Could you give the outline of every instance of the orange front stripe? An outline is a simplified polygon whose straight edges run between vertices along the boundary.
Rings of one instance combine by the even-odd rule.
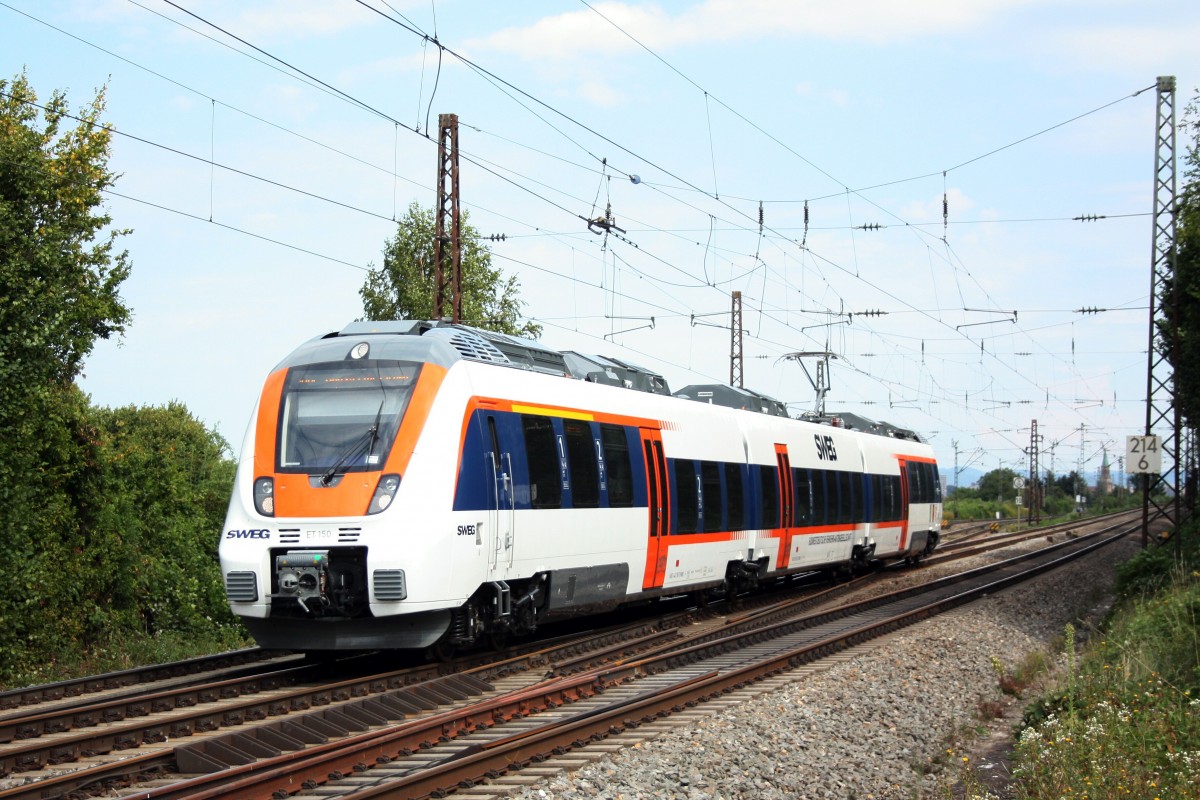
[[[404,474],[408,467],[421,432],[424,428],[447,370],[439,365],[428,363],[423,366],[399,429],[383,469],[363,472],[349,472],[334,486],[314,486],[307,474],[281,473],[275,475],[276,517],[324,517],[365,515],[381,474],[386,473]],[[279,406],[284,371],[280,371],[273,390],[274,413],[266,420],[260,411],[256,444],[256,467],[260,462],[271,465],[266,474],[272,474],[274,469]],[[267,399],[267,391],[273,385],[270,380],[264,391],[264,406]]]
[[[288,370],[282,369],[270,375],[264,385],[260,398],[256,423],[254,457],[254,477],[273,476],[275,472],[277,435],[283,386]]]

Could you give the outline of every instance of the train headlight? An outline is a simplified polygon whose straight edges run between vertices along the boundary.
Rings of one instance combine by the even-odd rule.
[[[260,515],[273,517],[275,513],[274,504],[274,493],[273,478],[265,477],[260,477],[254,481],[254,503],[257,511]]]
[[[401,477],[395,474],[384,474],[380,479],[367,511],[367,515],[380,513],[389,507],[400,485]]]

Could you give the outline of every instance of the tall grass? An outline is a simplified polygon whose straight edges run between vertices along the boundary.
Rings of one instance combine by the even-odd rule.
[[[159,664],[254,646],[253,642],[239,625],[218,626],[206,634],[163,632],[155,635],[137,634],[127,635],[107,646],[100,645],[84,649],[75,648],[51,655],[42,663],[16,673],[11,682],[0,682],[0,690],[54,682],[155,664]]]
[[[1181,561],[1173,558],[1170,545],[1143,553],[1122,567],[1118,583],[1123,600],[1106,625],[1106,636],[1083,655],[1075,654],[1073,631],[1068,626],[1064,656],[1069,673],[1064,687],[1027,708],[1014,755],[1015,798],[1200,798],[1200,573],[1196,532],[1184,532],[1189,544]]]

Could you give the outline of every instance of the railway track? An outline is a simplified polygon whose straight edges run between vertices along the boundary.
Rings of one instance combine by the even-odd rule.
[[[22,688],[0,692],[0,712],[32,705],[49,704],[108,693],[134,687],[143,687],[149,685],[174,684],[204,676],[242,669],[248,665],[293,662],[303,657],[283,651],[274,651],[255,647],[209,656],[193,658],[165,664],[134,668],[81,678]]]
[[[502,660],[482,656],[448,665],[420,665],[313,686],[301,683],[305,673],[322,665],[297,665],[255,676],[260,690],[211,700],[210,708],[185,707],[196,721],[189,730],[174,707],[156,712],[150,702],[141,730],[183,725],[135,744],[136,734],[121,731],[124,720],[100,724],[100,732],[42,733],[20,756],[17,732],[43,723],[0,718],[15,733],[0,755],[9,770],[38,769],[73,759],[106,763],[0,792],[0,798],[62,797],[161,777],[167,785],[138,790],[131,797],[281,796],[310,786],[330,798],[344,785],[360,792],[401,779],[403,796],[416,796],[485,778],[581,745],[602,733],[585,721],[601,720],[612,735],[678,707],[700,702],[872,635],[937,612],[929,610],[971,595],[958,584],[976,579],[993,592],[1002,578],[990,577],[1016,562],[1008,561],[930,583],[839,606],[837,599],[888,576],[874,575],[796,597],[755,599],[737,614],[691,610],[556,643],[541,643]],[[127,746],[139,751],[115,763],[91,755]],[[1053,546],[1064,551],[1086,548],[1094,535],[1082,534]],[[554,743],[528,759],[518,756],[543,741]],[[1021,559],[1049,558],[1050,547]],[[181,781],[179,772],[213,772]],[[426,791],[434,782],[472,773]],[[1046,539],[1046,529],[1024,534]],[[994,546],[1012,545],[1008,535]],[[978,552],[964,547],[958,558]],[[931,600],[934,591],[949,593]]]

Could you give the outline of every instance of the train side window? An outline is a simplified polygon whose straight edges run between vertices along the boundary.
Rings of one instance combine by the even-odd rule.
[[[677,505],[676,526],[676,532],[681,534],[697,532],[698,500],[698,490],[697,479],[694,462],[687,460],[675,460],[675,497]]]
[[[894,520],[899,520],[903,518],[901,480],[899,476],[888,476],[887,480],[889,492],[889,519]]]
[[[920,472],[919,465],[910,463],[907,470],[909,487],[909,503],[915,503],[922,502],[920,481]]]
[[[871,489],[871,509],[872,513],[871,518],[873,522],[882,522],[885,518],[884,490],[883,487],[884,477],[880,475],[870,475]]]
[[[811,524],[812,512],[812,494],[808,469],[797,468],[793,469],[794,497],[794,511],[793,526],[807,526]]]
[[[933,502],[938,503],[942,503],[942,492],[940,475],[938,471],[937,464],[934,463],[930,465],[932,476],[932,481],[934,489],[933,496]]]
[[[826,471],[818,469],[811,472],[812,499],[812,525],[826,525],[828,520],[827,511]]]
[[[742,473],[740,465],[727,462],[724,466],[728,514],[728,530],[744,530],[745,524],[744,499]]]
[[[851,522],[857,523],[863,521],[864,517],[863,498],[864,500],[863,481],[863,476],[859,473],[847,473],[850,480],[852,504],[851,513]]]
[[[602,446],[606,468],[609,507],[631,507],[633,502],[633,482],[628,441],[625,429],[619,426],[601,423],[600,428]]]
[[[847,520],[849,507],[849,500],[848,487],[845,480],[845,474],[837,471],[831,471],[830,474],[831,483],[836,484],[836,496],[837,498],[835,515],[830,522],[842,523]]]
[[[590,424],[581,420],[563,419],[563,427],[569,466],[569,473],[573,504],[574,508],[593,508],[599,506],[599,474],[593,442]]]
[[[852,479],[854,474],[847,472],[842,472],[838,474],[841,491],[841,521],[845,523],[854,521],[855,487]]]
[[[890,477],[885,475],[879,477],[880,499],[880,521],[889,521],[893,519],[891,515],[891,500]]]
[[[522,425],[529,473],[530,489],[530,500],[533,508],[559,508],[561,504],[561,492],[560,465],[556,444],[556,440],[551,419],[547,417],[531,415],[522,415]]]
[[[868,480],[864,474],[855,474],[855,483],[857,494],[857,502],[855,519],[859,522],[864,522],[868,520],[870,515],[869,502],[869,491]]]
[[[701,465],[701,475],[703,506],[703,532],[716,532],[722,530],[722,521],[723,511],[721,499],[721,480],[719,464],[705,460]]]
[[[835,524],[839,522],[841,518],[840,503],[840,483],[837,472],[832,470],[826,470],[826,499],[827,503],[826,520],[826,524]]]
[[[762,521],[761,528],[766,529],[771,529],[779,527],[779,508],[778,497],[777,468],[773,466],[759,466],[761,493],[761,509]]]

